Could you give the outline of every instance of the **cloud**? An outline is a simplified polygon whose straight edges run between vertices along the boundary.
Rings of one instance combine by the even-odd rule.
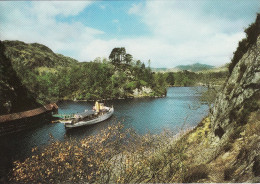
[[[89,1],[51,1],[47,2],[41,1],[33,1],[32,4],[32,8],[31,10],[35,15],[51,17],[58,15],[61,15],[66,17],[69,16],[74,16],[78,14],[86,8],[86,6],[90,5],[92,3]]]
[[[63,53],[70,53],[70,56],[79,59],[83,59],[78,57],[78,50],[81,50],[85,44],[93,40],[96,36],[104,33],[105,32],[83,25],[81,22],[73,21],[69,23],[64,21],[57,20],[58,15],[59,16],[65,17],[77,15],[92,3],[90,2],[64,2],[42,1],[38,2],[34,1],[29,3],[13,2],[0,2],[0,9],[2,12],[3,17],[0,21],[1,27],[1,40],[19,40],[31,43],[32,42],[37,42],[46,45],[56,52]]]
[[[128,13],[140,16],[141,21],[146,25],[152,34],[151,39],[157,44],[151,44],[157,49],[150,48],[149,44],[145,45],[143,43],[143,47],[149,47],[145,52],[149,52],[148,50],[152,50],[154,51],[148,54],[158,62],[157,66],[172,66],[178,64],[178,63],[187,64],[194,62],[201,62],[216,65],[220,65],[229,62],[236,47],[239,40],[241,40],[244,36],[243,29],[246,25],[248,21],[243,18],[228,16],[228,12],[224,17],[218,14],[205,11],[205,7],[209,6],[208,1],[193,1],[187,0],[185,1],[146,1],[145,6],[138,5],[134,5],[129,9]],[[219,4],[214,4],[214,10],[218,12],[216,9],[220,8]],[[244,10],[242,9],[232,10],[238,13]]]
[[[190,1],[148,1],[144,4],[134,4],[129,9],[127,13],[131,15],[139,16],[140,20],[144,26],[147,26],[151,34],[137,37],[117,39],[101,40],[102,39],[94,40],[85,47],[84,51],[89,59],[101,56],[108,56],[114,47],[126,47],[127,52],[132,54],[135,59],[140,59],[145,62],[151,59],[152,66],[159,67],[173,67],[180,64],[190,64],[195,62],[199,62],[219,66],[229,62],[237,46],[237,43],[245,36],[243,29],[249,20],[245,20],[243,17],[240,19],[226,16],[222,17],[221,15],[211,14],[205,11],[205,6],[209,6],[208,1]]]
[[[140,4],[132,4],[131,8],[128,10],[128,14],[139,14],[142,8],[142,3],[138,3]]]
[[[143,1],[139,4],[135,3],[129,9],[124,12],[120,8],[116,8],[112,11],[118,11],[112,19],[117,32],[118,36],[115,38],[102,30],[102,25],[98,25],[100,30],[86,26],[87,23],[78,18],[83,13],[89,11],[101,11],[102,7],[98,6],[97,9],[92,9],[96,6],[91,6],[92,1],[80,1],[74,2],[64,1],[44,1],[22,2],[18,1],[12,2],[0,2],[0,39],[19,40],[31,43],[36,42],[41,43],[49,47],[56,52],[61,53],[82,61],[86,61],[93,60],[97,57],[108,57],[111,51],[115,47],[125,47],[128,53],[132,54],[135,59],[139,59],[146,62],[150,59],[153,67],[173,67],[180,64],[187,64],[198,62],[215,65],[221,65],[230,61],[230,59],[237,46],[238,41],[244,37],[243,29],[250,23],[254,21],[257,10],[256,1],[253,0],[243,4],[231,0],[224,5],[215,1],[171,0],[173,1]],[[138,21],[138,26],[147,32],[144,34],[130,35],[124,34],[124,29],[121,30],[120,26],[126,29],[128,25],[127,18]],[[118,19],[122,14],[125,18],[124,21]],[[243,5],[251,11],[244,11]],[[135,32],[140,33],[137,26]],[[234,5],[229,9],[230,5]],[[225,7],[225,11],[221,9]]]
[[[243,18],[239,19],[238,18],[234,19],[225,17],[217,16],[208,13],[204,11],[204,7],[209,5],[202,1],[184,1],[148,1],[144,4],[133,4],[131,8],[128,11],[129,14],[139,16],[142,23],[146,26],[152,34],[149,36],[144,35],[139,37],[107,40],[94,40],[84,48],[84,53],[88,53],[89,58],[99,57],[101,52],[104,56],[108,56],[111,50],[115,47],[126,47],[127,52],[132,54],[136,59],[140,59],[146,63],[151,58],[152,66],[161,67],[173,67],[180,64],[190,64],[195,62],[199,62],[219,66],[229,62],[237,46],[238,41],[244,37],[243,28],[246,24],[246,22]]]

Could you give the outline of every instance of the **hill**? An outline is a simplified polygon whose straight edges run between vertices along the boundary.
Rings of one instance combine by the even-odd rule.
[[[16,69],[22,65],[26,66],[29,69],[34,69],[38,67],[46,67],[51,68],[60,66],[64,67],[69,66],[78,62],[78,61],[69,57],[63,56],[64,55],[54,53],[52,50],[44,45],[37,43],[32,43],[28,44],[21,41],[2,41],[5,46],[5,54],[10,60]]]
[[[228,74],[228,68],[229,64],[225,64],[225,65],[219,67],[215,67],[210,69],[199,71],[196,73],[212,73],[227,72]]]
[[[212,70],[212,72],[213,72],[220,70],[218,69],[223,67],[216,67],[215,67],[211,65],[196,63],[195,64],[187,65],[179,65],[173,68],[152,68],[152,71],[155,72],[164,72],[162,73],[169,72],[177,72],[186,70],[192,72],[200,72],[205,71]]]
[[[13,68],[11,61],[4,55],[5,49],[4,43],[0,41],[0,114],[5,114],[17,112],[32,109],[41,105],[37,103],[34,95],[22,84],[21,80],[17,75],[16,71]]]
[[[150,69],[154,72],[166,72],[167,70],[167,68],[152,68]]]
[[[37,102],[42,104],[60,100],[98,100],[105,99],[145,97],[163,96],[166,93],[165,82],[161,75],[162,74],[153,74],[150,69],[140,62],[137,63],[131,62],[131,64],[121,63],[113,63],[108,61],[102,62],[78,62],[77,60],[55,53],[49,48],[41,44],[35,43],[26,43],[19,41],[4,41],[5,50],[3,54],[7,57],[22,83],[36,98]]]
[[[195,72],[206,70],[213,69],[214,67],[215,66],[205,64],[195,63],[196,64],[186,65],[179,65],[174,68],[176,68],[180,70],[186,70],[190,71]]]

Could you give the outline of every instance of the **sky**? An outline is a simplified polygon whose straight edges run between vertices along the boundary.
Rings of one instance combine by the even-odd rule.
[[[179,65],[193,64],[197,62],[216,66],[220,66],[229,63],[240,40],[245,37],[244,30],[250,24],[254,22],[257,13],[260,13],[260,4],[259,0],[152,0],[131,0],[103,1],[99,0],[97,1],[0,1],[0,40],[19,40],[28,43],[40,43],[46,45],[55,52],[77,59],[79,61],[92,61],[98,57],[104,57],[108,58],[112,49],[116,47],[125,47],[127,53],[130,53],[136,61],[139,59],[146,64],[150,59],[152,67],[165,67],[170,68]]]

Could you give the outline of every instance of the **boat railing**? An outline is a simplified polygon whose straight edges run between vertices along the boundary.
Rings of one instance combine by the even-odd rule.
[[[63,119],[69,119],[74,118],[74,115],[76,114],[56,114],[52,116],[58,118]]]

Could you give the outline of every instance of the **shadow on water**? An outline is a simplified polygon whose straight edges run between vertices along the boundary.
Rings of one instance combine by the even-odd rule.
[[[41,129],[45,129],[43,128],[46,127],[46,124],[50,124],[51,120],[50,119],[42,118],[43,119],[38,119],[35,123],[35,125],[31,125],[31,122],[27,122],[27,120],[24,120],[25,123],[30,123],[30,126],[25,127],[25,129],[21,130],[21,131],[1,136],[0,137],[0,183],[4,183],[7,182],[7,176],[10,172],[13,166],[12,163],[17,160],[23,161],[30,156],[31,156],[31,152],[32,148],[37,146],[40,145],[39,139],[40,141],[41,139]],[[44,144],[42,141],[42,145]]]

